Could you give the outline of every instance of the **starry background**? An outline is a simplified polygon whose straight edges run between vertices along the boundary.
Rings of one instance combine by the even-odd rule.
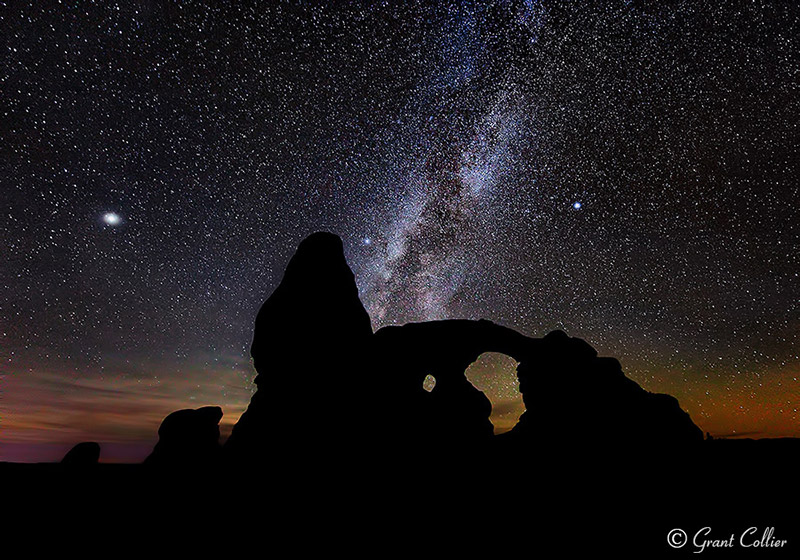
[[[627,374],[649,390],[674,394],[702,429],[719,436],[800,436],[798,148],[800,54],[800,9],[788,2],[580,1],[378,2],[331,7],[322,2],[274,2],[234,8],[214,2],[54,2],[0,2],[2,38],[0,141],[0,287],[0,460],[55,461],[78,440],[101,442],[105,461],[142,460],[152,446],[160,419],[175,409],[216,403],[224,408],[226,432],[248,404],[254,375],[248,354],[256,311],[278,282],[299,240],[323,229],[340,234],[374,327],[439,318],[487,318],[538,337],[557,327],[620,359]],[[496,430],[508,429],[522,410],[510,358],[486,354],[469,370],[470,379],[494,401]]]

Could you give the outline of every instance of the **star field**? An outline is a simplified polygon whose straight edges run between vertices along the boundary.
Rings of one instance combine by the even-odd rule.
[[[374,327],[443,318],[487,318],[537,337],[559,327],[621,361],[625,372],[648,390],[674,394],[700,427],[716,435],[800,436],[800,294],[799,137],[800,10],[786,2],[579,2],[498,0],[483,2],[378,2],[343,7],[307,2],[273,2],[250,8],[221,7],[212,2],[37,3],[2,7],[0,151],[2,270],[0,274],[2,460],[53,460],[77,440],[92,439],[110,445],[119,460],[137,458],[151,446],[160,419],[174,409],[219,403],[228,429],[248,403],[254,374],[248,356],[254,319],[302,237],[320,229],[339,233]],[[469,375],[491,398],[506,430],[521,410],[511,360],[485,355]]]

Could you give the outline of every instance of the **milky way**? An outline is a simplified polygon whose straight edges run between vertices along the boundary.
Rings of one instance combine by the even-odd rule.
[[[297,2],[272,3],[256,8],[225,8],[209,3],[67,5],[45,1],[0,11],[3,30],[2,191],[2,368],[3,456],[17,460],[51,459],[80,438],[146,449],[162,416],[177,408],[222,404],[229,427],[249,401],[253,374],[247,353],[257,308],[274,288],[300,239],[322,229],[340,234],[374,327],[439,318],[488,318],[538,337],[557,327],[620,359],[627,374],[648,389],[673,393],[702,429],[718,434],[800,435],[798,163],[800,9],[779,2],[560,2],[543,0],[522,2],[382,2],[344,8]],[[520,413],[511,363],[492,357],[482,360],[472,378],[504,413]]]

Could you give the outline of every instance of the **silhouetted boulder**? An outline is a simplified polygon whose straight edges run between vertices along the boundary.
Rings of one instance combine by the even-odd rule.
[[[341,239],[333,234],[319,232],[302,241],[287,267],[282,281],[262,306],[256,319],[251,353],[258,375],[255,381],[258,388],[245,412],[235,426],[225,446],[226,456],[233,460],[300,459],[299,455],[322,452],[321,447],[346,446],[360,435],[360,431],[369,417],[372,395],[364,378],[372,333],[370,318],[359,299],[354,277],[345,259]]]
[[[95,465],[99,462],[99,458],[101,449],[99,444],[95,442],[83,442],[74,446],[63,458],[61,464],[73,467],[78,467],[91,465]]]
[[[218,461],[221,449],[219,442],[220,433],[219,423],[223,415],[221,407],[208,406],[196,409],[186,409],[177,411],[170,414],[164,419],[158,431],[159,439],[150,456],[145,460],[145,464],[155,466],[194,466],[199,467],[212,466]]]

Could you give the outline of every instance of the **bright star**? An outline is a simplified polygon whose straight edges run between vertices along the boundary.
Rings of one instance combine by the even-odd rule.
[[[576,210],[580,210],[582,207],[582,203],[578,201],[577,201],[573,203],[572,207]]]
[[[120,216],[113,212],[106,212],[102,217],[103,221],[108,225],[113,226],[119,225],[122,221]]]

